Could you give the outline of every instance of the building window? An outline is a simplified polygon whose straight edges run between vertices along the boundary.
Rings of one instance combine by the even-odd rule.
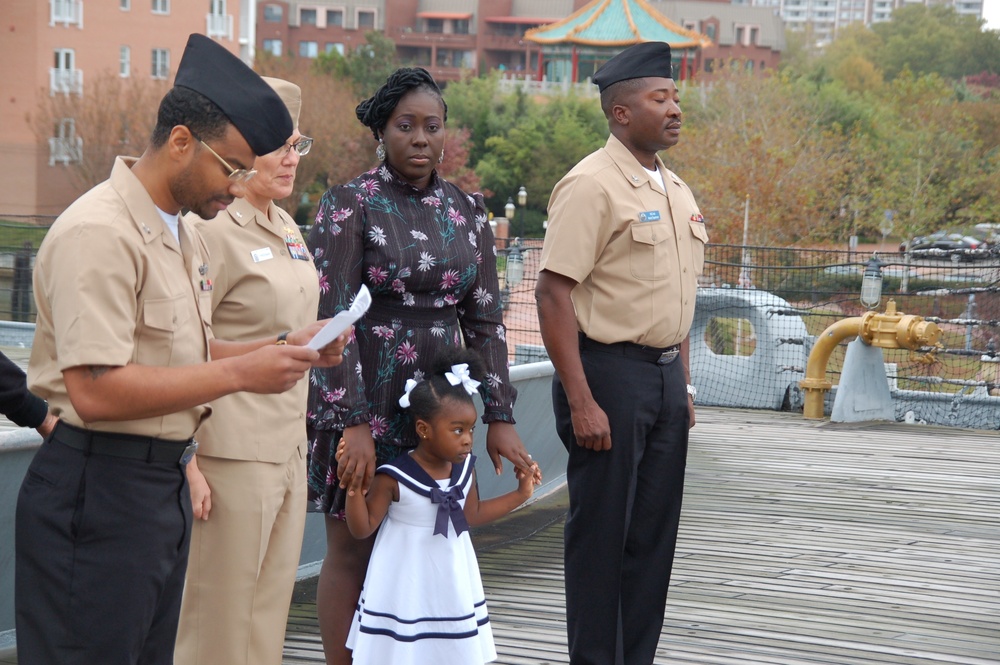
[[[438,49],[436,55],[436,61],[435,65],[439,67],[456,67],[470,69],[474,67],[474,53],[470,51],[455,50],[447,49]]]
[[[83,5],[81,0],[50,0],[50,25],[62,24],[67,25],[76,25],[83,28]]]
[[[119,71],[120,77],[126,78],[130,76],[131,68],[131,54],[129,46],[120,46],[120,56]]]
[[[269,5],[264,5],[263,17],[265,22],[281,22],[283,19],[283,7],[280,5]]]
[[[50,154],[49,165],[53,166],[57,163],[67,164],[82,161],[82,139],[75,135],[75,121],[71,118],[63,118],[54,126],[54,135],[49,140]]]
[[[462,34],[464,35],[469,34],[469,19],[455,19],[453,22],[453,34]]]
[[[233,17],[227,13],[227,9],[226,0],[210,0],[210,11],[206,18],[206,35],[210,37],[219,38],[232,39],[233,35]]]
[[[72,71],[75,67],[75,51],[72,49],[55,49],[54,54],[54,67],[60,71]]]
[[[169,0],[152,0],[152,12],[156,14],[170,14],[170,7]]]
[[[710,23],[705,26],[705,34],[710,40],[715,41],[716,37],[716,26],[714,23]]]
[[[326,15],[326,23],[327,27],[343,27],[344,11],[337,8],[337,10],[327,10]]]
[[[310,25],[314,26],[317,25],[317,9],[304,9],[304,8],[300,10],[300,25]]]
[[[54,64],[50,71],[50,94],[54,95],[57,93],[82,95],[83,79],[83,72],[75,68],[75,51],[71,49],[54,49]]]
[[[706,58],[704,62],[704,69],[705,73],[712,73],[714,70],[714,59],[710,58]]]
[[[744,36],[745,30],[743,26],[739,26],[735,28],[735,33],[734,44],[743,44],[744,40]]]
[[[358,10],[357,17],[357,28],[361,30],[375,30],[375,11],[371,10]]]
[[[151,56],[152,65],[151,66],[151,74],[154,79],[168,79],[170,70],[169,55],[169,49],[152,49]]]
[[[755,27],[751,27],[749,33],[749,45],[757,45],[759,36],[759,28]]]
[[[426,19],[426,24],[425,33],[439,34],[444,32],[444,23],[443,19],[428,18],[430,19]]]
[[[282,40],[278,39],[263,39],[263,50],[268,53],[279,58],[283,55],[282,44]]]
[[[325,46],[325,52],[329,54],[336,51],[339,55],[343,56],[345,52],[345,47],[343,43],[335,43],[327,42]]]
[[[318,56],[318,44],[314,41],[303,41],[299,43],[299,57],[305,57],[314,58]]]
[[[120,9],[123,11],[130,11],[131,7],[131,0],[119,0]]]

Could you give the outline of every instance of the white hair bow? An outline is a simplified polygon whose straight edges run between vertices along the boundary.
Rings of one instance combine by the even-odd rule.
[[[403,408],[409,408],[410,404],[410,394],[414,388],[418,385],[418,382],[413,379],[407,379],[404,388],[404,394],[399,399],[398,403]]]
[[[446,378],[452,386],[462,385],[469,395],[474,395],[481,384],[480,382],[472,379],[469,373],[467,363],[453,365],[450,372],[445,373]]]

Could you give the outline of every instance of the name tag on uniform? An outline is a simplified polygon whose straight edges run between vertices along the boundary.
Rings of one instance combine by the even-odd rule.
[[[251,253],[252,258],[255,263],[258,263],[267,260],[273,259],[272,251],[270,247],[260,248],[262,249],[253,250]]]
[[[639,222],[651,222],[660,221],[661,218],[659,210],[653,210],[651,211],[644,211],[639,214]]]

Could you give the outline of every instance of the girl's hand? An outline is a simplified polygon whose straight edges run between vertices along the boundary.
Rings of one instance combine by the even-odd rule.
[[[368,423],[364,423],[345,429],[334,459],[338,462],[337,473],[340,488],[347,489],[349,496],[358,493],[367,494],[375,471],[376,462],[374,441]]]
[[[496,420],[488,425],[486,446],[488,454],[493,463],[496,474],[500,475],[503,469],[502,458],[506,458],[514,465],[515,469],[529,469],[533,463],[516,430],[512,424]]]
[[[515,476],[519,482],[518,491],[525,496],[525,500],[533,495],[534,486],[540,485],[542,481],[542,475],[539,467],[537,463],[532,462],[530,467],[526,469],[519,468],[515,468]]]

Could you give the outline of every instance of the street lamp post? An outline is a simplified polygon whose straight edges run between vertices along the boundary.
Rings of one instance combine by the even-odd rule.
[[[506,217],[508,221],[508,225],[509,233],[513,233],[513,221],[516,211],[516,207],[512,197],[508,197],[508,200],[504,208]]]
[[[873,254],[866,266],[863,273],[860,300],[865,307],[870,310],[876,309],[879,305],[882,293],[883,274],[881,268],[881,262],[877,259],[877,254]]]
[[[523,281],[523,259],[519,248],[518,237],[508,238],[508,244],[506,254],[506,262],[504,274],[504,286],[501,292],[501,305],[505,311],[509,306],[511,292]],[[508,222],[508,229],[513,229],[513,222],[516,212],[516,206],[512,197],[509,197],[504,207],[505,212]]]
[[[522,184],[517,193],[517,200],[518,204],[522,209],[520,225],[520,237],[524,237],[524,214],[523,210],[525,209],[527,200],[527,193],[526,189]]]

